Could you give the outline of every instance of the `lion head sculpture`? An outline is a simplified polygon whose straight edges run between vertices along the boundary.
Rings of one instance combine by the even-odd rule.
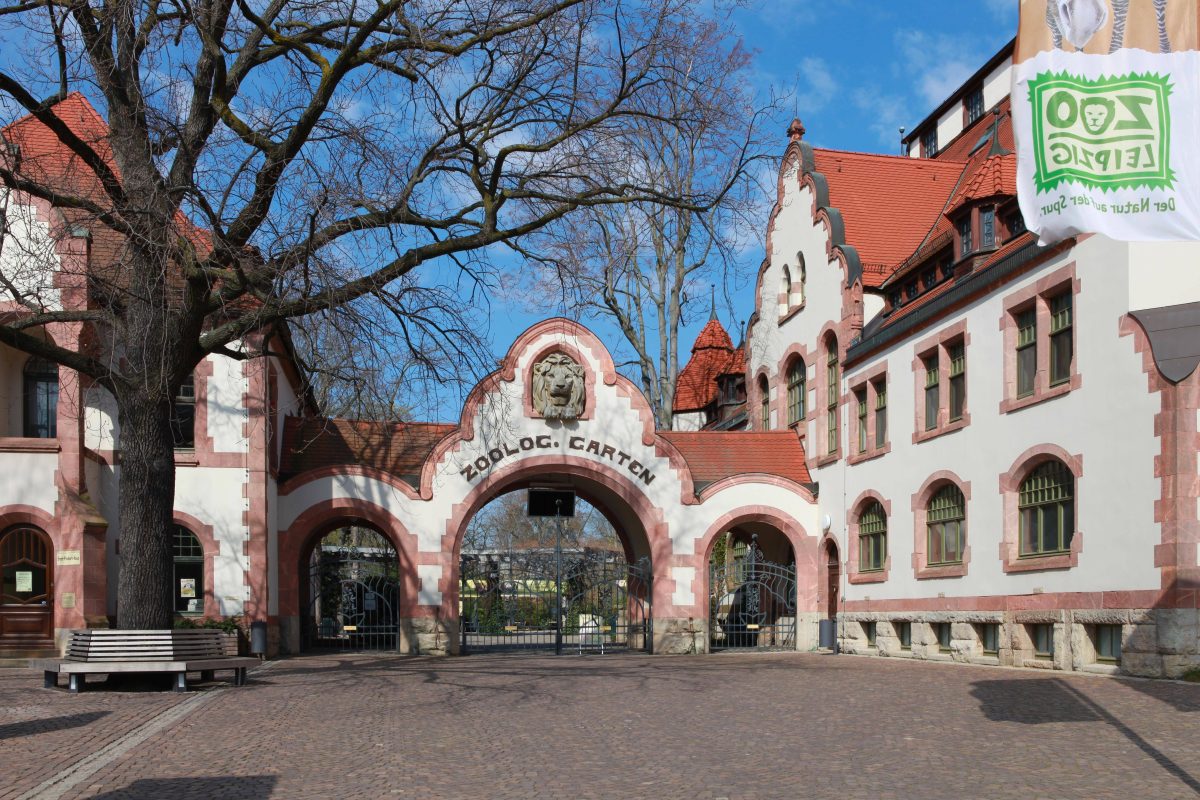
[[[544,418],[551,419],[574,420],[583,413],[585,391],[584,368],[564,353],[553,353],[534,365],[532,385],[532,402],[534,410]]]

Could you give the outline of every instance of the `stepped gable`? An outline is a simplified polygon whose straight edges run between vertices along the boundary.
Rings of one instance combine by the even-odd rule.
[[[106,208],[112,205],[96,173],[48,127],[34,116],[27,115],[0,129],[0,137],[15,150],[0,154],[21,176],[68,196],[80,197]],[[124,286],[121,264],[126,245],[124,237],[80,209],[60,207],[56,210],[69,225],[77,224],[86,228],[91,238],[89,274],[119,287]],[[77,138],[94,150],[119,181],[122,177],[109,144],[110,129],[106,121],[80,92],[73,92],[51,107],[52,111]],[[174,216],[179,232],[204,256],[212,246],[210,233],[197,227],[180,211]],[[177,279],[173,288],[180,291],[183,282]]]
[[[813,148],[814,171],[822,173],[828,185],[830,206],[840,212],[845,229],[845,243],[856,250],[862,265],[864,286],[877,289],[920,245],[926,234],[937,222],[956,188],[966,163],[944,159],[924,159]]]
[[[707,431],[663,431],[658,434],[677,448],[687,462],[697,491],[722,479],[750,473],[769,474],[807,485],[812,483],[802,442],[793,430],[760,432],[736,431],[727,432]]]
[[[718,389],[717,380],[721,375],[745,372],[744,352],[739,348],[734,348],[731,338],[714,314],[703,328],[692,347],[692,356],[678,376],[672,410],[677,413],[700,411],[715,401]]]
[[[457,429],[457,425],[433,423],[399,423],[340,419],[288,417],[285,422],[280,473],[281,480],[315,469],[353,465],[372,468],[398,476],[414,486],[418,486],[422,467],[438,442]]]

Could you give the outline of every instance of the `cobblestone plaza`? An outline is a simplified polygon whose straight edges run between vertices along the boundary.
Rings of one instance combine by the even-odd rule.
[[[18,669],[0,671],[0,798],[382,798],[808,798],[1184,798],[1200,794],[1200,685],[802,653],[659,657],[634,655],[596,657],[480,656],[458,659],[350,655],[277,660],[253,673],[245,689],[214,683],[188,694],[113,691],[97,684],[81,695],[41,688],[41,675]]]

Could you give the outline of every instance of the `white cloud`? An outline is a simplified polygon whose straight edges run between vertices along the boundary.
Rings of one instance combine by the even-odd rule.
[[[973,74],[979,65],[978,55],[972,47],[960,37],[943,34],[930,34],[923,31],[909,29],[897,31],[895,37],[904,73],[913,77],[921,100],[931,109],[943,100]]]
[[[1017,20],[1019,9],[1019,0],[985,0],[985,5],[991,13],[998,21],[1010,23],[1015,27]]]
[[[796,80],[796,107],[801,118],[810,113],[820,111],[837,95],[839,84],[824,59],[809,56],[801,59]]]
[[[874,87],[856,89],[851,98],[855,106],[867,115],[871,120],[868,124],[869,129],[876,134],[877,138],[885,153],[900,153],[900,138],[899,128],[904,125],[911,125],[914,115],[912,106],[903,95],[887,94]]]

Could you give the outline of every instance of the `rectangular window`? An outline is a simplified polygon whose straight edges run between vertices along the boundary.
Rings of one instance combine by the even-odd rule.
[[[1120,661],[1121,653],[1122,625],[1113,624],[1093,626],[1093,641],[1098,661],[1116,663]]]
[[[925,431],[936,429],[938,422],[938,412],[940,403],[939,380],[940,382],[938,357],[936,352],[924,360],[925,374]]]
[[[995,246],[995,212],[993,208],[984,208],[980,210],[981,247],[986,248],[991,248]]]
[[[964,257],[973,252],[974,248],[972,238],[972,221],[969,214],[958,222],[958,230],[960,237],[960,257]]]
[[[1036,656],[1048,658],[1053,657],[1054,652],[1053,629],[1053,624],[1033,624],[1026,626],[1033,646],[1034,652]]]
[[[875,647],[877,634],[876,629],[876,623],[872,621],[861,623],[868,646]]]
[[[170,424],[174,447],[178,449],[192,449],[195,445],[195,415],[196,401],[193,377],[189,376],[182,384],[174,401],[170,418]]]
[[[950,378],[949,417],[950,421],[957,421],[963,417],[965,405],[965,344],[960,342],[949,346],[948,351],[950,362]]]
[[[894,625],[901,649],[906,650],[911,650],[911,623],[906,621],[892,623]]]
[[[940,652],[950,652],[951,648],[951,623],[934,623],[934,629]]]
[[[975,626],[981,645],[982,653],[994,655],[999,653],[999,624],[995,623],[980,623]]]
[[[929,268],[922,274],[922,283],[924,288],[928,289],[935,285],[937,281],[937,273],[935,268]]]
[[[874,384],[876,400],[875,407],[875,447],[883,447],[887,441],[887,388],[885,380],[880,380]]]
[[[867,446],[867,391],[865,389],[855,392],[857,411],[857,435],[858,453],[866,452]]]
[[[1016,320],[1017,328],[1017,396],[1022,397],[1030,395],[1034,392],[1037,364],[1036,347],[1036,311],[1032,307],[1019,313]]]
[[[922,153],[924,157],[929,158],[936,156],[938,149],[938,140],[936,128],[932,128],[921,135],[921,141]]]
[[[970,125],[983,116],[984,112],[984,100],[982,86],[970,91],[964,101],[964,105],[966,110],[966,125]]]
[[[1069,291],[1050,299],[1051,320],[1050,327],[1050,369],[1049,382],[1051,386],[1068,381],[1071,376],[1072,348],[1073,302],[1072,295]]]
[[[827,364],[827,451],[831,455],[837,452],[839,440],[838,429],[838,399],[840,388],[839,366],[836,350],[831,350],[828,357]]]
[[[1010,238],[1014,238],[1020,235],[1026,231],[1026,226],[1023,216],[1019,210],[1011,213],[1007,218],[1006,223],[1009,233]]]

